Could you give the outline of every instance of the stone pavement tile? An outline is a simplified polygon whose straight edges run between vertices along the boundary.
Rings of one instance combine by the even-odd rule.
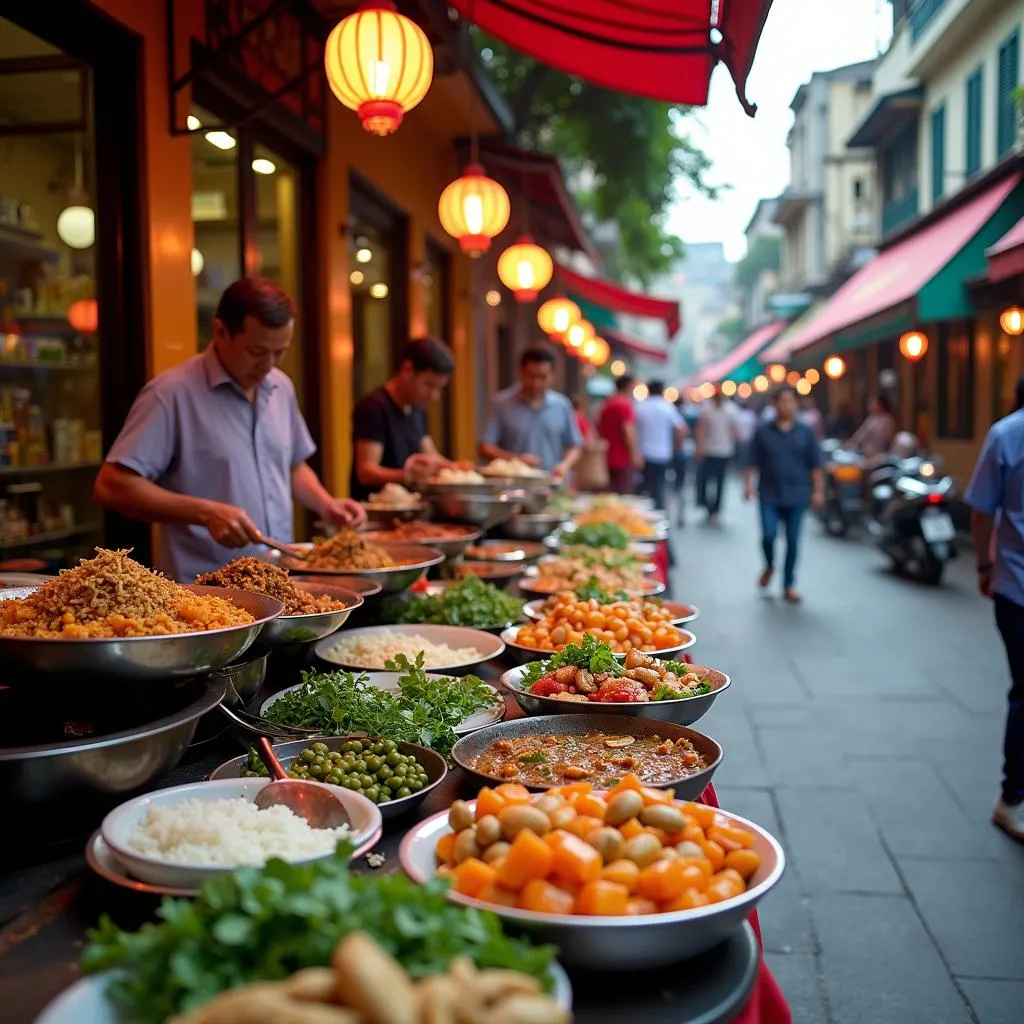
[[[787,852],[806,891],[812,894],[824,891],[858,893],[903,893],[903,886],[879,837],[863,798],[851,789],[826,788],[820,786],[782,787],[777,790],[776,796],[781,815]]]
[[[821,717],[818,712],[816,702],[812,701],[805,701],[797,704],[766,704],[750,705],[746,710],[750,721],[757,727],[773,727],[817,729],[822,727]]]
[[[757,729],[764,754],[768,780],[772,783],[796,786],[845,786],[849,784],[849,770],[833,738],[824,730],[764,727]]]
[[[813,955],[796,953],[782,954],[766,951],[765,959],[783,993],[790,1008],[793,1024],[829,1024],[831,1017],[827,1011],[817,958]]]
[[[850,696],[864,698],[868,696],[904,696],[908,697],[929,696],[936,698],[942,696],[934,682],[911,666],[887,664],[877,665],[866,662],[859,644],[848,650],[842,649],[814,656],[803,652],[795,659],[797,671],[805,687],[815,696]]]
[[[721,785],[764,785],[766,777],[766,769],[751,727],[746,718],[716,716],[713,711],[695,723],[694,728],[713,738],[722,745],[724,753],[723,760],[716,772],[714,780],[717,788]]]
[[[971,1020],[962,998],[910,903],[904,896],[886,897],[846,894],[823,894],[812,897],[812,911],[821,947],[820,960],[832,1020],[837,1024],[965,1024]]]
[[[867,760],[851,762],[851,781],[867,800],[869,811],[892,854],[941,858],[948,857],[986,857],[985,842],[977,827],[968,821],[957,801],[928,764],[904,761],[884,762]]]
[[[954,974],[968,976],[1024,980],[1024,913],[1024,881],[992,861],[940,861],[898,857],[898,862],[914,902]]]
[[[961,989],[965,993],[980,1024],[1019,1024],[1024,1018],[1024,982],[965,978],[957,979]]]

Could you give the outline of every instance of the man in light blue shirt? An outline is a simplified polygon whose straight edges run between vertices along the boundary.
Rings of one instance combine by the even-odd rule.
[[[636,429],[638,445],[644,461],[642,492],[652,498],[657,509],[667,510],[667,474],[675,455],[688,431],[685,421],[675,406],[664,397],[664,383],[653,379],[648,386],[649,396],[636,406]]]
[[[1018,385],[1018,409],[993,425],[986,438],[965,497],[972,508],[972,534],[977,562],[979,589],[986,596],[993,597],[996,623],[1005,645],[1012,682],[1009,694],[1004,743],[1004,761],[1002,791],[993,811],[993,821],[1015,839],[1024,842],[1024,407],[1024,381],[1024,377]],[[991,557],[994,536],[994,562]]]
[[[299,409],[292,382],[277,366],[291,342],[295,312],[291,299],[273,282],[247,277],[231,285],[222,296],[215,315],[213,338],[206,351],[154,378],[141,391],[95,482],[94,501],[130,517],[158,524],[157,567],[172,578],[187,582],[241,555],[265,555],[264,536],[286,543],[293,539],[293,499],[335,525],[356,525],[366,517],[358,503],[331,497],[307,462],[316,449]]]
[[[583,441],[572,404],[567,397],[551,390],[554,377],[555,358],[550,349],[537,345],[525,349],[520,360],[520,380],[518,384],[495,395],[492,404],[490,416],[479,447],[481,457],[488,460],[499,458],[520,460],[548,472],[557,480],[564,478],[579,458]]]

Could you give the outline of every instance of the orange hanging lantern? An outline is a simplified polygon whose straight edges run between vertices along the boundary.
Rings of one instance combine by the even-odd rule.
[[[829,379],[836,380],[840,379],[846,372],[846,365],[844,360],[839,355],[834,355],[827,358],[823,365],[823,370],[825,374]]]
[[[908,361],[915,362],[921,359],[928,350],[928,338],[922,331],[911,331],[903,334],[899,340],[899,351]]]
[[[549,253],[543,248],[535,243],[529,235],[523,235],[500,255],[497,264],[497,273],[503,284],[511,291],[519,302],[530,302],[536,299],[537,295],[550,281],[553,275],[553,262]]]
[[[611,352],[610,347],[604,339],[596,336],[593,340],[595,344],[594,349],[590,357],[590,362],[596,367],[603,366],[609,359]]]
[[[367,0],[353,13],[337,24],[328,37],[324,57],[326,76],[331,90],[343,105],[357,112],[365,129],[374,135],[385,136],[398,129],[404,115],[423,99],[430,87],[433,73],[433,56],[430,43],[423,31],[410,19],[398,13],[392,0]]]
[[[559,297],[548,300],[540,306],[537,312],[537,320],[541,329],[549,335],[564,335],[572,325],[581,319],[581,310],[577,304],[564,297]]]
[[[786,370],[784,365],[776,363],[768,367],[767,374],[768,378],[774,383],[782,383],[786,378]]]
[[[498,182],[487,176],[482,166],[472,163],[465,170],[462,176],[449,184],[441,194],[438,205],[439,218],[445,231],[458,240],[461,250],[474,259],[489,250],[492,241],[507,225],[510,214],[510,202],[507,192]]]
[[[98,305],[94,298],[76,300],[68,309],[67,316],[70,326],[76,331],[83,334],[91,334],[96,332],[98,328]]]
[[[1000,316],[1000,326],[1005,333],[1012,336],[1019,336],[1024,333],[1024,311],[1018,306],[1011,306],[1004,310]]]
[[[571,324],[567,332],[565,333],[564,340],[567,347],[578,350],[589,340],[595,337],[594,329],[591,323],[586,320],[580,320],[575,323]]]

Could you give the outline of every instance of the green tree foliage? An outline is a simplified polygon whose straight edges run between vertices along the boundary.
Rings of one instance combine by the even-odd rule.
[[[683,123],[691,110],[603,89],[539,63],[480,32],[473,33],[481,58],[513,113],[518,145],[558,156],[583,185],[575,190],[575,199],[598,220],[618,223],[621,243],[606,270],[617,276],[631,275],[646,283],[652,275],[667,268],[682,252],[681,240],[667,233],[666,220],[679,183],[702,195],[714,198],[721,189],[707,181],[712,161],[683,131]]]
[[[745,291],[753,287],[762,272],[768,270],[779,270],[781,266],[781,236],[771,235],[760,235],[756,239],[747,254],[736,266],[734,276],[736,284]]]

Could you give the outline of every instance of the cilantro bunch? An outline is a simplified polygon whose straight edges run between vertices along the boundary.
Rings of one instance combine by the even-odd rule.
[[[630,600],[627,592],[621,590],[613,592],[603,589],[596,578],[592,576],[583,584],[576,587],[574,592],[579,599],[585,601],[592,599],[603,605]]]
[[[611,648],[607,643],[586,633],[579,644],[570,644],[544,661],[536,661],[528,664],[520,684],[526,690],[540,678],[559,668],[571,665],[586,669],[593,673],[608,673],[620,676],[623,672],[622,665],[617,661]]]
[[[475,576],[467,576],[439,593],[422,595],[401,595],[382,602],[380,615],[382,622],[451,625],[478,628],[512,624],[520,619],[524,601]]]
[[[605,547],[614,548],[618,550],[626,550],[630,542],[630,536],[624,528],[614,523],[606,522],[582,525],[564,533],[562,539],[563,544],[568,546]]]

